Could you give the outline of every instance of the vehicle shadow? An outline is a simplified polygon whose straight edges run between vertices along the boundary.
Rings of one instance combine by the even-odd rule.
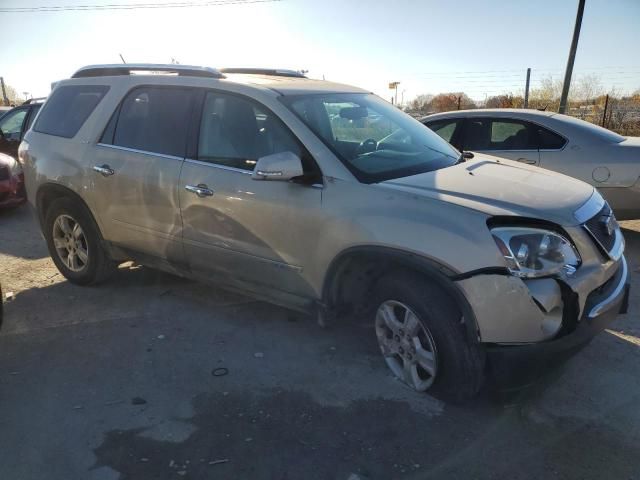
[[[138,265],[132,262],[127,262],[120,266],[113,276],[103,284],[86,287],[75,285],[65,280],[53,280],[50,285],[35,287],[21,291],[11,300],[5,303],[3,334],[25,333],[41,329],[86,323],[93,323],[121,318],[125,319],[162,315],[167,305],[177,309],[192,306],[207,308],[214,306],[250,303],[250,299],[204,284],[199,283],[174,275]]]

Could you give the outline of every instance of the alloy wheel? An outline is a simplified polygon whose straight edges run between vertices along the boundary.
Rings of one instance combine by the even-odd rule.
[[[401,302],[393,300],[387,300],[381,304],[377,311],[375,321],[376,334],[380,348],[387,364],[396,377],[417,391],[425,391],[432,385],[436,377],[438,366],[436,345],[430,332],[423,325],[413,310],[408,306]]]
[[[89,254],[87,239],[83,230],[79,223],[69,215],[63,214],[57,217],[53,225],[53,244],[60,259],[68,269],[74,272],[80,272],[85,268],[88,262]]]

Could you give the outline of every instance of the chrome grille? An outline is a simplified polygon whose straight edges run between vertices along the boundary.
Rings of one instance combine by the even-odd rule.
[[[601,210],[593,217],[586,222],[584,226],[599,246],[608,254],[610,254],[616,243],[617,236],[620,235],[618,224],[612,211],[608,204],[606,202]]]

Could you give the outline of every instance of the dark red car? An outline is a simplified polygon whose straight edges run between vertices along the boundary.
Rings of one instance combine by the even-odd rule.
[[[24,182],[24,175],[21,166],[16,159],[8,155],[0,153],[0,209],[10,207],[18,206],[26,201],[26,192]]]

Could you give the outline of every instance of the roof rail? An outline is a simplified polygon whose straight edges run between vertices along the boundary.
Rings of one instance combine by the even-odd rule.
[[[91,65],[80,68],[70,78],[85,78],[90,77],[113,76],[130,75],[134,72],[140,71],[151,72],[159,72],[184,76],[218,78],[224,78],[224,76],[219,70],[208,67],[173,64],[104,64],[102,65]]]
[[[40,97],[36,98],[31,98],[22,103],[22,105],[28,105],[34,103],[40,102],[44,102],[46,99],[46,97]]]
[[[223,73],[236,74],[255,74],[260,75],[279,76],[286,77],[303,78],[307,78],[302,72],[288,69],[279,69],[257,68],[244,68],[221,68],[219,71]]]

